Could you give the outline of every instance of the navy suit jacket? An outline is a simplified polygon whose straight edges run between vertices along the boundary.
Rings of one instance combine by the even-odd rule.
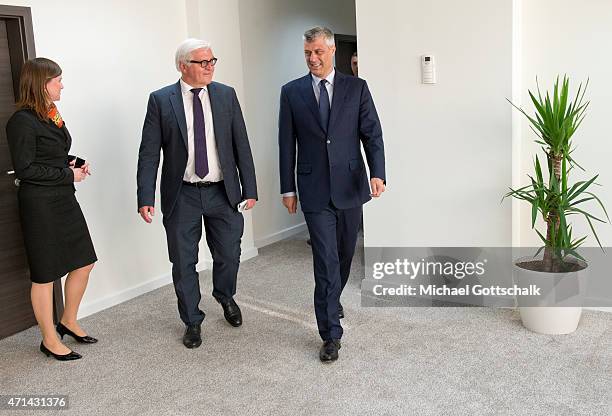
[[[296,153],[297,146],[297,187],[303,212],[320,211],[328,206],[330,200],[337,209],[346,209],[358,207],[370,200],[370,189],[359,144],[363,143],[371,178],[379,178],[385,181],[384,147],[380,122],[367,84],[363,79],[345,75],[336,70],[331,111],[327,134],[322,126],[312,85],[312,78],[310,74],[290,82],[282,87],[280,100],[279,131],[280,185],[282,194],[295,191]]]
[[[164,216],[169,218],[172,213],[182,185],[188,157],[188,143],[186,121],[180,83],[180,81],[150,94],[139,153],[137,176],[137,191],[138,207],[147,206],[154,206],[157,173],[160,160],[160,150],[164,151],[161,181],[161,208]],[[211,105],[216,144],[226,192],[229,201],[234,208],[242,199],[257,199],[257,189],[254,165],[241,109],[234,88],[215,82],[207,86]]]

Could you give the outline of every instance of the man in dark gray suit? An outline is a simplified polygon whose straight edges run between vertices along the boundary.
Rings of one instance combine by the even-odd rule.
[[[204,221],[206,240],[213,258],[213,296],[223,307],[225,319],[235,328],[242,324],[241,312],[234,299],[241,250],[240,246],[244,225],[241,209],[252,209],[257,199],[257,191],[254,165],[241,109],[234,88],[212,81],[216,62],[210,44],[196,39],[188,39],[178,47],[175,58],[177,70],[181,73],[181,79],[176,83],[165,87],[150,94],[139,153],[137,178],[139,214],[149,224],[154,214],[155,189],[161,149],[164,155],[161,179],[161,207],[166,234],[174,284],[180,317],[187,327],[182,341],[187,348],[197,348],[201,343],[201,325],[205,315],[199,308],[200,294],[198,275],[195,268],[198,261],[198,244],[202,235],[202,217]]]

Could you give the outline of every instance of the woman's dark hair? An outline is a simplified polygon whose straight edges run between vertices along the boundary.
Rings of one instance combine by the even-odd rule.
[[[46,88],[46,84],[52,79],[61,75],[62,71],[59,65],[50,59],[40,57],[26,61],[21,70],[19,86],[19,98],[17,105],[17,109],[29,109],[34,111],[38,116],[42,120],[46,119],[49,110],[52,104],[50,101]]]

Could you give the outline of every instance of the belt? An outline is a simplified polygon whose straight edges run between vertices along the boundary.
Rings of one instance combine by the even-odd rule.
[[[199,188],[206,187],[214,186],[215,185],[220,184],[224,181],[211,182],[209,181],[195,182],[191,182],[183,181],[183,185],[192,186]]]

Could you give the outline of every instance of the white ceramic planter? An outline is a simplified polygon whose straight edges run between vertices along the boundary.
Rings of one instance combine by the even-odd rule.
[[[574,332],[577,328],[581,317],[582,307],[519,307],[520,314],[523,325],[528,329],[536,333],[554,335],[568,334]]]
[[[527,287],[532,284],[541,289],[542,295],[537,297],[516,296],[523,325],[529,330],[543,334],[569,334],[576,330],[580,320],[586,279],[588,271],[587,264],[580,260],[574,258],[573,262],[580,264],[585,268],[576,272],[558,273],[552,273],[532,271],[517,266],[518,263],[535,260],[531,257],[523,257],[515,261],[513,269],[514,282],[521,287]]]

